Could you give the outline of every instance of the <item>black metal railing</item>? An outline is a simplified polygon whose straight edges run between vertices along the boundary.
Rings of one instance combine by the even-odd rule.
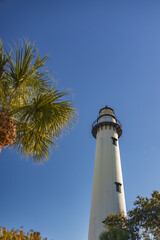
[[[122,128],[122,125],[120,121],[118,120],[116,120],[116,123],[114,122],[109,121],[105,121],[105,120],[101,122],[98,122],[98,120],[95,120],[92,125],[92,129],[93,128],[98,124],[103,123],[109,123],[107,124],[112,123],[113,123],[117,124]]]

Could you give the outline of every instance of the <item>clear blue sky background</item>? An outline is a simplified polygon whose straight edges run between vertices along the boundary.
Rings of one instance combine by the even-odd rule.
[[[131,209],[137,195],[148,196],[155,189],[160,190],[160,154],[160,39],[160,0],[136,0],[132,1],[126,0],[91,0],[86,1],[40,0],[0,0],[0,7],[0,35],[5,45],[18,42],[19,38],[26,38],[35,43],[41,55],[49,54],[48,69],[54,72],[54,76],[58,83],[57,88],[63,90],[69,88],[73,89],[70,97],[74,102],[79,114],[78,122],[68,135],[59,140],[59,148],[53,151],[49,161],[41,166],[37,166],[31,161],[21,157],[17,152],[10,149],[2,150],[0,157],[0,224],[8,228],[24,225],[25,230],[33,229],[41,232],[42,236],[57,240],[87,240],[90,210],[95,148],[96,141],[91,134],[91,126],[98,114],[99,109],[107,104],[115,110],[117,117],[123,124],[123,133],[120,139],[120,145],[127,209]]]

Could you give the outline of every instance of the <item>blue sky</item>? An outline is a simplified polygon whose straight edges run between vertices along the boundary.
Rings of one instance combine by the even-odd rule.
[[[11,149],[2,150],[0,157],[1,172],[0,177],[0,188],[1,192],[0,205],[0,225],[5,226],[9,229],[13,227],[17,228],[23,225],[25,230],[33,229],[41,232],[42,236],[57,240],[87,240],[89,221],[95,149],[95,140],[91,134],[92,123],[97,117],[99,109],[107,105],[114,108],[117,117],[123,124],[123,133],[120,139],[120,146],[127,210],[130,210],[137,195],[148,196],[154,190],[160,190],[159,184],[160,180],[160,158],[159,154],[160,144],[160,23],[160,1],[139,0],[129,1],[109,0],[105,1],[91,0],[86,1],[40,0],[0,0],[0,7],[1,11],[0,18],[1,25],[0,36],[5,45],[12,44],[22,38],[28,39],[35,44],[42,56],[48,54],[50,58],[47,65],[49,70],[53,72],[54,78],[58,81],[57,88],[63,90],[69,88],[73,89],[70,97],[77,109],[79,116],[76,126],[71,130],[69,135],[65,136],[58,141],[59,148],[53,151],[49,161],[39,166],[34,164],[31,160],[27,160]]]

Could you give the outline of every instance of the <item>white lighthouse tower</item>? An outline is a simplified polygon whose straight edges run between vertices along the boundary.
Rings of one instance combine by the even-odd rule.
[[[99,111],[99,116],[92,126],[92,134],[96,139],[96,145],[95,162],[93,182],[92,197],[90,217],[89,231],[89,235],[88,240],[98,240],[101,233],[105,230],[102,223],[107,216],[111,214],[115,214],[122,213],[126,216],[126,211],[124,191],[122,174],[120,156],[118,139],[122,133],[122,128],[121,124],[117,119],[114,114],[114,110],[107,106]]]

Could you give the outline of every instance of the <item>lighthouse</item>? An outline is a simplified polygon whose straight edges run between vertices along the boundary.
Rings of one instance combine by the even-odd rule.
[[[115,116],[114,110],[110,107],[106,106],[99,111],[99,115],[97,119],[92,126],[92,135],[96,140],[96,144],[95,161],[93,182],[92,193],[91,209],[90,214],[89,233],[88,240],[99,240],[99,235],[105,230],[103,226],[103,222],[105,218],[111,214],[118,214],[122,213],[126,217],[126,210],[124,190],[122,173],[119,146],[118,138],[122,135],[122,126]]]

